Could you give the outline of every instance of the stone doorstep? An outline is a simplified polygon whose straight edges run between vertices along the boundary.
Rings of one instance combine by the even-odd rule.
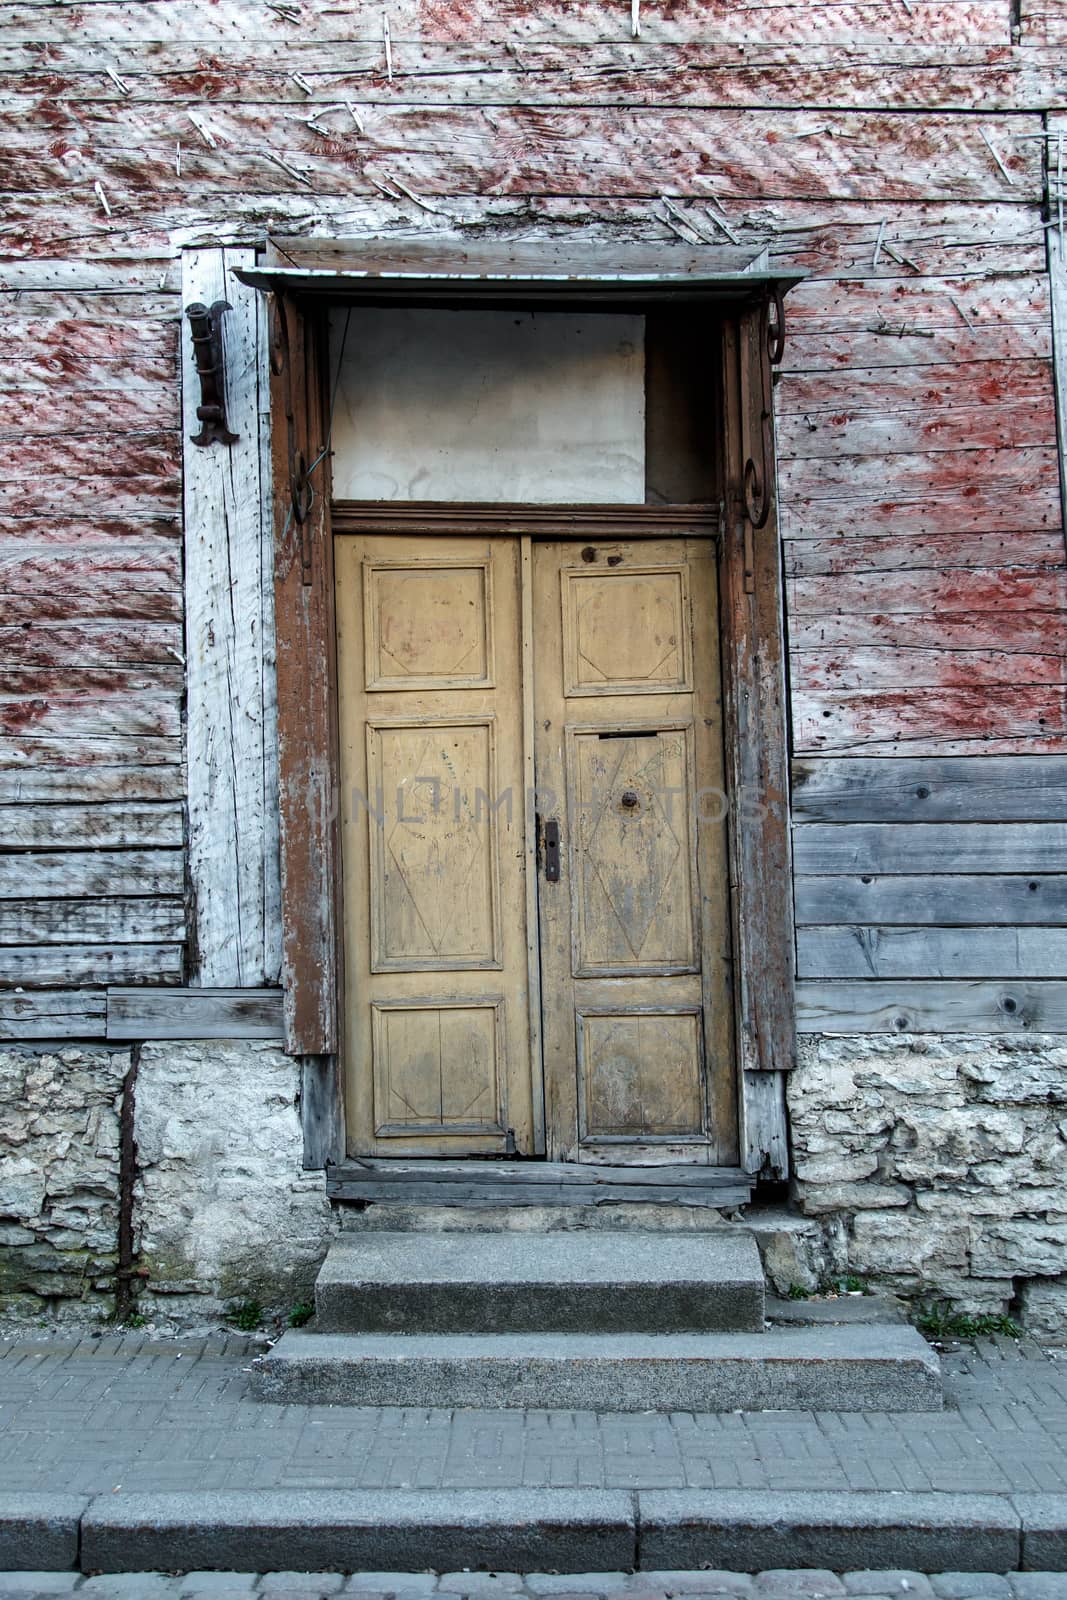
[[[764,1280],[757,1245],[749,1232],[722,1230],[687,1234],[644,1233],[406,1233],[340,1234],[331,1245],[316,1282],[316,1330],[324,1333],[485,1334],[525,1331],[666,1333],[687,1330],[763,1330]]]
[[[252,1392],[259,1400],[279,1403],[393,1406],[716,1412],[737,1410],[938,1411],[943,1405],[940,1363],[935,1352],[912,1326],[781,1328],[759,1333],[653,1334],[331,1334],[308,1330],[290,1330],[252,1367]]]
[[[213,1570],[401,1571],[478,1569],[541,1572],[708,1569],[756,1572],[776,1568],[817,1568],[841,1571],[875,1568],[931,1572],[1067,1571],[1067,1495],[851,1492],[523,1490],[496,1491],[236,1491],[217,1494],[0,1495],[0,1570],[114,1572]]]

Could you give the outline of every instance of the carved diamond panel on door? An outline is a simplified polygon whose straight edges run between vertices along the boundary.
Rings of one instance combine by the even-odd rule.
[[[692,687],[690,612],[687,574],[684,566],[637,566],[623,570],[572,569],[563,571],[564,689],[567,696],[623,693],[638,694],[689,691]]]
[[[363,587],[365,612],[366,686],[370,691],[491,685],[493,677],[491,564],[439,559],[365,562]]]
[[[380,1137],[410,1134],[503,1134],[505,1126],[503,1002],[496,997],[472,999],[377,1002],[372,1009],[375,1133]]]
[[[644,973],[685,973],[698,971],[696,913],[693,890],[696,876],[691,827],[693,789],[690,727],[642,728],[608,737],[600,730],[568,729],[568,767],[572,788],[568,809],[577,826],[574,853],[574,972],[576,976]]]
[[[343,817],[346,1104],[350,1154],[392,1157],[533,1154],[539,1148],[530,1056],[541,1018],[530,1013],[531,962],[527,939],[527,864],[518,538],[365,533],[335,540]]]
[[[367,725],[371,826],[372,971],[498,967],[500,903],[496,831],[488,822],[489,797],[496,793],[493,719]]]
[[[577,1032],[580,1137],[583,1142],[634,1141],[644,1137],[703,1138],[706,1130],[702,1061],[702,1020],[699,1006],[662,1012],[632,1013],[578,1009]]]

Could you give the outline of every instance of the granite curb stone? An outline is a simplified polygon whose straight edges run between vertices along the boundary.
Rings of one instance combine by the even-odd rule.
[[[1012,1500],[1021,1518],[1022,1548],[1020,1565],[1022,1569],[1041,1572],[1067,1572],[1067,1494],[1034,1492],[1012,1494]]]
[[[35,1493],[25,1494],[6,1492],[0,1496],[0,1570],[63,1571],[78,1566],[80,1521],[90,1501],[88,1497],[57,1493]]]
[[[251,1491],[96,1496],[6,1494],[0,1498],[0,1556],[7,1571],[70,1572],[218,1571],[339,1570],[362,1572],[362,1590],[384,1590],[383,1577],[405,1570],[406,1591],[423,1595],[439,1585],[427,1568],[543,1573],[528,1592],[546,1595],[657,1586],[672,1573],[678,1574],[682,1593],[700,1588],[681,1571],[711,1567],[702,1582],[743,1573],[815,1568],[854,1573],[847,1587],[858,1596],[862,1570],[880,1568],[907,1580],[921,1574],[1016,1573],[1021,1566],[1040,1575],[1067,1573],[1067,1495],[1048,1493],[1001,1495],[941,1493],[531,1489],[491,1491]],[[511,1586],[472,1571],[472,1587],[482,1595]],[[929,1579],[914,1584],[916,1600],[930,1593]],[[1050,1579],[1032,1590],[1046,1592]]]
[[[241,1491],[192,1494],[125,1494],[94,1498],[82,1522],[82,1565],[85,1570],[134,1572],[156,1568],[223,1568],[267,1571],[284,1566],[347,1571],[437,1567],[452,1571],[462,1567],[595,1570],[633,1565],[635,1531],[632,1495],[623,1491],[585,1490],[399,1492],[383,1491]]]
[[[656,1490],[639,1492],[641,1566],[712,1567],[754,1572],[783,1567],[846,1570],[863,1567],[1000,1572],[1018,1569],[1020,1562],[1020,1517],[1009,1497],[974,1494],[867,1492],[775,1492]]]

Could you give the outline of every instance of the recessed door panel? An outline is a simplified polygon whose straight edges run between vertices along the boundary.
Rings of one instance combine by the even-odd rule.
[[[579,1135],[583,1144],[630,1144],[648,1137],[704,1140],[707,1131],[703,1063],[702,1013],[699,1006],[669,1011],[577,1010],[577,1055],[579,1102]]]
[[[629,728],[622,725],[611,732],[571,727],[567,730],[568,810],[573,819],[574,975],[578,977],[697,971],[698,967],[695,879],[690,820],[694,786],[692,776],[692,729],[689,725]]]
[[[488,823],[488,797],[496,791],[495,731],[493,718],[470,720],[426,720],[396,724],[367,722],[368,768],[374,799],[370,819],[370,878],[372,971],[450,969],[500,966],[498,853],[496,829]]]

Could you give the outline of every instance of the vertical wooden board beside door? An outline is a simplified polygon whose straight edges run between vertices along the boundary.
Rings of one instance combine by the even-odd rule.
[[[604,1163],[734,1163],[738,1147],[730,988],[730,936],[714,543],[680,538],[612,544],[545,543],[534,546],[534,712],[539,834],[539,888],[547,1133],[550,1156]],[[552,870],[545,848],[553,824],[560,838],[558,869]]]
[[[353,1154],[439,1156],[532,1151],[532,1102],[527,957],[519,541],[511,538],[351,535],[336,540],[336,563],[346,970],[346,1095],[349,1147]]]

